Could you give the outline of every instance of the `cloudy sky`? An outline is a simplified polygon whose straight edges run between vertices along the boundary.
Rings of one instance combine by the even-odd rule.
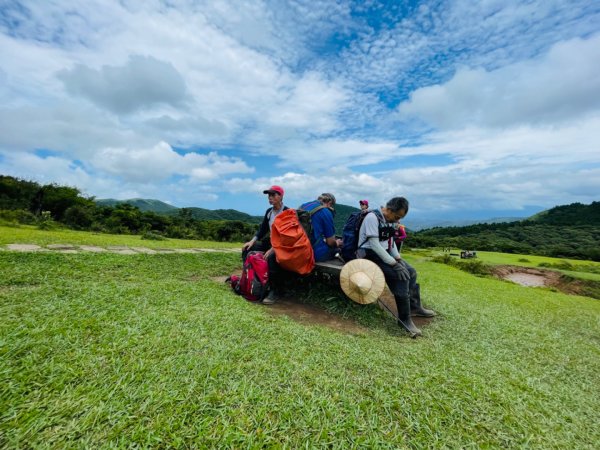
[[[319,0],[70,0],[2,0],[0,12],[0,173],[41,182],[75,186],[95,198],[156,198],[180,207],[231,208],[260,215],[267,205],[262,190],[274,183],[286,188],[285,202],[292,207],[325,191],[333,192],[341,203],[357,206],[361,197],[376,205],[400,194],[410,199],[412,217],[481,218],[527,215],[555,205],[600,200],[600,2],[592,0],[351,1]]]

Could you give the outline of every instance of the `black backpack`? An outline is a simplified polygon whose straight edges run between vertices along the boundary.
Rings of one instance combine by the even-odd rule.
[[[300,223],[307,235],[309,239],[312,246],[314,247],[315,243],[315,239],[313,231],[312,222],[312,215],[318,211],[326,207],[317,200],[308,202],[301,205],[296,211],[297,216]]]
[[[378,219],[379,225],[379,239],[382,240],[389,239],[395,233],[394,225],[386,223],[381,211],[374,209],[376,210],[363,210],[352,213],[347,219],[343,229],[343,245],[341,255],[346,262],[357,258],[356,252],[365,242],[358,243],[360,228],[363,222],[368,213],[373,212]]]
[[[356,251],[359,247],[358,242],[360,228],[366,216],[370,211],[368,210],[362,210],[351,213],[344,225],[342,233],[343,246],[341,252],[342,258],[346,261],[350,261],[357,258]]]

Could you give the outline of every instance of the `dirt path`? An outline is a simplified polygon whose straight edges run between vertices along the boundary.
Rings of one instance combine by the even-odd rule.
[[[241,249],[221,248],[223,249],[205,248],[189,248],[181,249],[159,248],[152,249],[147,247],[111,246],[102,247],[98,246],[62,244],[50,244],[43,246],[32,244],[8,244],[4,246],[0,246],[0,251],[33,252],[46,252],[50,251],[54,252],[71,254],[82,253],[108,253],[129,255],[142,254],[192,253],[215,252],[240,253]]]

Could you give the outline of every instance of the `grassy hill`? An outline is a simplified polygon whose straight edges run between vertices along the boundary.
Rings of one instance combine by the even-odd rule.
[[[478,277],[426,258],[419,252],[404,252],[407,260],[418,269],[425,302],[440,315],[421,326],[425,336],[415,341],[403,334],[392,319],[375,305],[358,305],[346,300],[337,287],[319,283],[293,292],[292,304],[326,311],[335,321],[350,320],[356,325],[352,331],[301,318],[295,320],[285,310],[248,303],[218,279],[240,268],[239,255],[227,253],[141,255],[36,253],[0,252],[0,341],[2,345],[0,448],[97,448],[101,447],[204,448],[596,448],[600,438],[599,380],[600,364],[598,349],[600,302],[590,298],[525,287],[495,279]]]
[[[135,199],[116,200],[114,199],[100,199],[96,200],[96,204],[103,206],[114,206],[120,203],[129,204],[138,208],[142,211],[150,211],[159,214],[163,214],[171,216],[178,215],[181,209],[158,200],[152,199],[141,199],[137,198]],[[212,210],[194,207],[184,208],[190,210],[193,218],[200,220],[237,220],[249,223],[260,223],[262,216],[254,216],[232,209],[222,209]]]
[[[133,199],[122,200],[110,199],[99,199],[95,200],[96,204],[100,206],[108,206],[113,207],[117,204],[125,203],[136,207],[143,211],[149,211],[157,213],[166,213],[176,211],[180,208],[168,204],[159,200],[135,198]]]
[[[531,217],[527,220],[531,222],[562,226],[581,225],[596,225],[600,224],[600,202],[593,202],[589,205],[575,203],[568,205],[557,206],[545,211],[543,211]]]
[[[232,209],[219,209],[213,210],[195,207],[189,207],[184,209],[191,211],[192,217],[199,220],[236,220],[248,223],[259,224],[263,218],[262,216],[254,216]],[[177,215],[182,210],[180,209],[173,211],[168,211],[166,215]]]
[[[239,220],[247,223],[258,224],[262,221],[263,216],[255,216],[232,209],[219,209],[213,210],[195,207],[188,207],[184,209],[191,211],[192,217],[199,220]],[[105,199],[100,199],[95,202],[102,206],[113,206],[119,203],[125,203],[137,207],[142,211],[150,211],[171,216],[178,215],[182,208],[175,207],[158,200],[148,199],[129,199],[125,200]],[[341,234],[342,229],[346,220],[351,213],[358,210],[357,208],[341,204],[336,204],[336,214],[334,221],[337,233]]]

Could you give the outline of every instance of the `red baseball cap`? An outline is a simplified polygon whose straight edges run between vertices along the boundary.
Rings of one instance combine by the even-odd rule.
[[[281,187],[276,185],[274,185],[269,188],[269,189],[263,191],[264,194],[272,194],[277,193],[282,196],[284,195],[284,189]]]
[[[369,206],[368,200],[361,200],[360,199],[359,204],[365,204],[363,205]]]

